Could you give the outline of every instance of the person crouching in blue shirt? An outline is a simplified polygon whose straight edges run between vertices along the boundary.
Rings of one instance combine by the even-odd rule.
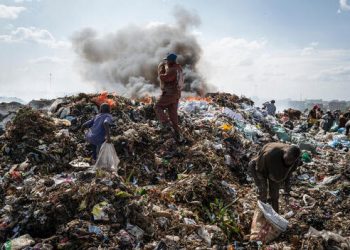
[[[86,122],[82,125],[82,129],[86,128],[90,128],[86,134],[86,140],[92,145],[93,155],[93,159],[96,160],[98,156],[100,148],[104,142],[110,143],[111,142],[110,135],[110,125],[112,125],[112,116],[110,113],[110,107],[107,103],[103,103],[100,107],[100,113],[98,114],[92,119]]]

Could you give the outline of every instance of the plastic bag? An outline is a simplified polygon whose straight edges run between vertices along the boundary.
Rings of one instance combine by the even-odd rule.
[[[106,142],[102,144],[99,154],[98,158],[95,165],[95,169],[100,169],[113,172],[117,172],[119,163],[120,161],[117,155],[114,147],[113,144]]]
[[[244,121],[244,120],[243,116],[239,113],[235,112],[229,108],[225,107],[223,111],[223,114],[229,117],[234,120]]]
[[[277,136],[281,141],[291,141],[291,137],[290,136],[283,127],[279,126],[274,126],[272,129],[272,130]]]
[[[251,233],[250,240],[261,241],[265,243],[268,243],[277,238],[282,232],[286,231],[289,222],[273,210],[271,206],[260,201],[258,201],[258,207],[255,212],[253,217],[251,229]]]

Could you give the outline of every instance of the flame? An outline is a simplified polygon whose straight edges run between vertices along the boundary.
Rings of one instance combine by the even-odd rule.
[[[190,96],[192,97],[187,97],[186,96],[185,101],[204,101],[210,103],[212,103],[212,99],[208,97]]]
[[[146,96],[143,97],[139,99],[139,102],[141,102],[145,104],[151,104],[153,101],[151,96],[146,95]]]
[[[100,95],[92,99],[92,101],[96,103],[99,106],[104,103],[107,103],[111,108],[115,108],[116,106],[116,102],[112,99],[108,98],[108,92],[106,91],[104,91],[100,93]]]

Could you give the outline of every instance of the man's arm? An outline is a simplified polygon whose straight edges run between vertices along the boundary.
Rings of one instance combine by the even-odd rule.
[[[158,76],[162,75],[160,74],[165,74],[166,70],[165,72],[165,62],[161,62],[158,66]]]
[[[92,120],[89,120],[82,125],[82,129],[87,128],[91,128],[92,127],[94,123],[94,119],[90,119]]]
[[[177,78],[177,72],[176,68],[169,68],[165,73],[160,75],[160,79],[165,82],[172,82],[176,80]]]

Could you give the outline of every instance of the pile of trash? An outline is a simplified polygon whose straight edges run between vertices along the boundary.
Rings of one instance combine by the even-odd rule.
[[[276,117],[268,116],[247,98],[224,93],[212,93],[203,98],[191,97],[181,100],[179,107],[180,126],[183,130],[184,142],[177,143],[172,133],[162,134],[154,110],[154,98],[131,99],[104,93],[100,95],[80,94],[76,96],[31,102],[31,105],[17,107],[11,111],[11,118],[3,122],[4,115],[0,117],[4,129],[0,142],[0,212],[0,239],[5,249],[95,249],[100,248],[125,249],[247,249],[350,249],[350,156],[348,152],[328,143],[336,138],[344,144],[347,139],[336,132],[324,135],[304,132],[301,128],[304,117],[293,130],[284,127]],[[257,218],[256,210],[266,205],[258,205],[255,187],[247,171],[248,163],[267,142],[281,141],[298,144],[302,148],[304,165],[298,169],[293,178],[292,199],[288,206],[281,198],[281,220],[284,224],[278,237],[270,240],[250,240],[255,232],[252,228],[253,218]],[[98,113],[99,104],[106,102],[112,107],[113,123],[111,128],[112,142],[120,161],[116,174],[92,166],[91,149],[85,140],[81,125]],[[269,212],[259,213],[269,219]]]

